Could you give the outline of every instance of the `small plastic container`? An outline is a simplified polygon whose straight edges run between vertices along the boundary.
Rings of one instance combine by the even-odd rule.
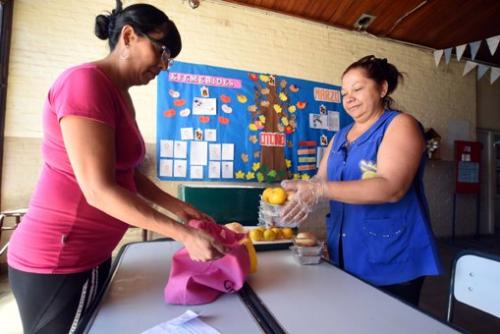
[[[284,205],[278,205],[270,204],[266,202],[261,199],[259,207],[259,224],[263,225],[267,227],[287,227],[294,228],[299,225],[296,223],[286,223],[282,220],[281,215],[281,210]]]
[[[300,265],[310,265],[319,264],[321,261],[321,256],[301,256],[294,253],[294,257]]]
[[[322,251],[324,243],[323,242],[319,242],[314,246],[307,247],[303,246],[298,246],[295,242],[295,237],[293,240],[294,246],[298,255],[303,256],[321,256]]]
[[[265,225],[270,227],[279,226],[281,225],[281,220],[280,216],[276,216],[268,213],[265,211],[260,211],[259,214],[259,221],[265,222],[264,223]]]
[[[303,264],[319,264],[321,261],[321,252],[322,244],[321,246],[307,247],[293,246],[289,247],[293,254],[293,256],[298,263]]]
[[[282,209],[283,205],[279,205],[271,204],[266,202],[261,199],[260,204],[260,210],[265,212],[270,215],[276,216],[280,216],[281,212],[281,207]]]
[[[292,252],[294,257],[301,265],[318,264],[321,262],[321,255],[323,246],[323,242],[319,242],[316,246],[308,247],[298,246],[294,244],[294,245],[289,248]]]

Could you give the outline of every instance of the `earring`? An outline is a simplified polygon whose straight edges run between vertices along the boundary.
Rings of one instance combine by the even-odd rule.
[[[123,49],[121,53],[120,54],[120,59],[124,60],[128,60],[130,55],[129,50],[128,44],[127,46],[126,44],[124,51]]]

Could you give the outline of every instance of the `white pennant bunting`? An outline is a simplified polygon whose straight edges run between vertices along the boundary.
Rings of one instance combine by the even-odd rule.
[[[480,64],[478,64],[477,79],[478,80],[480,80],[488,70],[491,67],[486,65]]]
[[[490,76],[490,84],[492,84],[497,80],[500,75],[500,68],[496,67],[491,67]]]
[[[464,76],[468,74],[471,70],[475,68],[478,64],[474,62],[470,61],[466,61],[464,68],[463,75]]]
[[[468,44],[461,44],[463,45],[456,46],[456,53],[457,59],[459,62],[464,52],[467,45]]]
[[[448,65],[450,61],[451,57],[452,48],[448,48],[444,50],[445,59],[445,63]]]
[[[481,40],[480,40],[478,41],[477,41],[469,43],[470,48],[471,52],[471,59],[474,60],[476,56],[480,46],[481,42]]]
[[[487,39],[486,39],[491,55],[494,55],[497,48],[499,44],[500,40],[500,35],[496,35],[498,36],[491,37]]]
[[[434,58],[436,67],[438,66],[440,61],[443,54],[443,50],[435,50],[434,53]]]

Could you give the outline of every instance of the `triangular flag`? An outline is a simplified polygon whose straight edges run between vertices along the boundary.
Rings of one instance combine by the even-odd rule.
[[[480,46],[481,42],[481,40],[477,41],[469,43],[471,52],[471,59],[474,60],[476,56]]]
[[[463,75],[464,76],[468,74],[471,70],[475,68],[478,64],[474,62],[470,61],[466,61],[464,68]]]
[[[445,59],[445,63],[448,65],[450,61],[451,57],[452,48],[448,48],[444,50]]]
[[[435,50],[434,53],[434,58],[436,67],[438,66],[440,61],[443,54],[443,50]]]
[[[461,44],[463,45],[456,46],[456,53],[457,59],[459,62],[464,52],[467,45],[468,44]]]
[[[491,67],[490,76],[490,84],[492,84],[497,80],[500,75],[500,68],[496,67]]]
[[[491,67],[486,65],[480,64],[478,64],[477,79],[478,80],[480,80],[488,70]]]
[[[498,36],[491,37],[486,39],[491,55],[494,55],[497,48],[499,44],[500,40],[500,35],[496,35]]]

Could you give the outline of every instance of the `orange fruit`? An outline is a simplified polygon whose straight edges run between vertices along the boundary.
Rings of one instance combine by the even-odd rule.
[[[264,240],[267,241],[272,241],[276,239],[276,237],[275,232],[270,229],[266,229],[263,234]]]
[[[282,228],[281,233],[284,239],[291,239],[293,236],[293,230],[291,228],[285,227],[286,228]]]
[[[282,188],[281,187],[277,187],[272,189],[268,197],[268,201],[270,204],[281,205],[285,203],[287,199],[287,195],[286,191]]]
[[[249,231],[249,236],[252,241],[260,241],[264,240],[263,232],[262,230],[257,228],[258,229],[253,229]]]

